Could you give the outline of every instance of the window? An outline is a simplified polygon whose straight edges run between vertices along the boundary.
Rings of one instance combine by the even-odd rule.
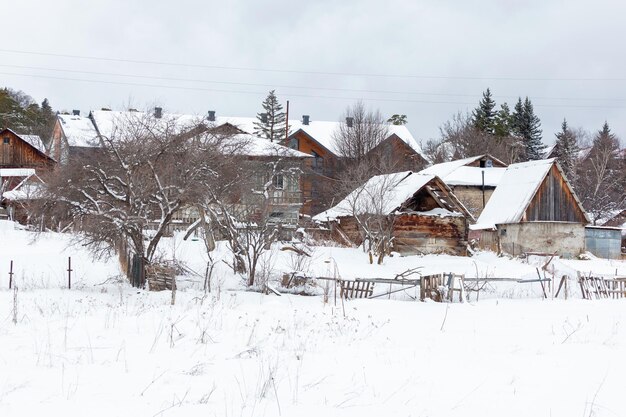
[[[323,160],[321,156],[314,151],[312,151],[312,155],[314,158],[312,162],[313,166],[314,169],[318,169],[322,168]]]
[[[3,138],[3,143],[6,144],[10,144],[10,138],[11,137],[7,136]]]
[[[292,137],[289,143],[289,147],[292,149],[298,150],[298,139],[296,137]]]
[[[272,182],[275,189],[279,189],[282,190],[284,186],[284,178],[282,174],[278,174],[273,177]]]

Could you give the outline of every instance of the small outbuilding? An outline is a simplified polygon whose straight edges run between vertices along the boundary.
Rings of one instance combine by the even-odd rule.
[[[507,164],[488,154],[483,154],[467,158],[441,163],[433,165],[419,172],[439,176],[454,193],[457,198],[461,201],[474,217],[478,217],[482,212],[506,170]]]
[[[479,247],[509,254],[514,256],[531,252],[556,253],[564,257],[573,257],[585,252],[585,226],[591,222],[556,159],[552,159],[532,161],[510,165],[504,173],[501,180],[475,225],[471,226],[470,239],[474,240]]]
[[[472,216],[441,179],[436,176],[405,171],[393,174],[375,176],[352,192],[337,205],[317,215],[313,219],[320,224],[329,226],[335,239],[342,243],[348,241],[356,245],[362,244],[367,237],[364,228],[377,228],[377,233],[389,233],[390,249],[404,255],[432,253],[446,253],[465,256],[467,248],[468,227],[475,220]]]

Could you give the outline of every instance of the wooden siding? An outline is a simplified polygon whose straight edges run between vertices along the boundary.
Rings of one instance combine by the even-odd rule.
[[[292,148],[304,153],[317,156],[314,158],[308,158],[306,162],[301,186],[303,194],[304,204],[301,210],[303,214],[314,215],[328,208],[328,207],[333,200],[337,201],[338,196],[334,192],[336,185],[332,179],[336,174],[338,160],[334,154],[322,146],[304,131],[300,130],[290,136],[287,145]]]
[[[524,215],[523,221],[557,221],[583,223],[588,223],[586,219],[583,211],[576,200],[572,191],[565,179],[555,164],[554,164],[533,198],[529,204]]]
[[[427,164],[426,160],[405,142],[395,134],[393,134],[373,148],[368,154],[368,158],[374,159],[382,166],[388,169],[389,172],[396,172],[410,170],[416,172],[425,168]]]
[[[38,150],[11,131],[7,129],[0,132],[0,167],[5,168],[35,168],[44,169],[49,167],[54,163],[49,157]]]

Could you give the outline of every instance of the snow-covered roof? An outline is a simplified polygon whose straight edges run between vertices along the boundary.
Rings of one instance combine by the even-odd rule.
[[[475,230],[493,228],[498,224],[516,223],[522,220],[523,214],[555,162],[555,158],[532,161],[510,165],[506,170],[499,184],[479,217],[476,224],[470,227]]]
[[[28,177],[32,175],[35,175],[35,169],[29,168],[1,168],[0,171],[0,177]]]
[[[95,128],[93,123],[89,118],[76,115],[69,115],[59,114],[58,117],[60,124],[69,146],[86,147],[98,147],[99,145],[98,133]]]
[[[17,135],[32,146],[40,152],[45,154],[46,152],[45,146],[40,136],[36,135],[28,135],[20,134],[22,135]]]
[[[417,192],[437,176],[405,171],[398,173],[374,176],[364,184],[353,191],[345,198],[335,206],[313,217],[314,221],[321,221],[334,220],[338,218],[369,213],[377,213],[392,214]],[[430,215],[444,215],[441,211],[432,212],[431,210]]]
[[[167,113],[163,112],[160,120],[164,124],[169,124],[180,130],[192,127],[202,121],[209,125],[220,126],[227,124],[233,125],[245,133],[254,135],[256,117],[241,117],[217,116],[214,121],[209,121],[206,115],[198,115]],[[291,119],[289,123],[289,132],[293,134],[301,129],[333,153],[339,154],[334,144],[334,134],[339,128],[342,122],[320,121],[311,121],[306,126],[299,120]],[[100,110],[90,112],[100,134],[105,137],[111,137],[116,126],[121,126],[130,119],[151,116],[145,112]],[[406,127],[402,125],[388,125],[390,135],[395,134],[419,154],[426,158],[420,146]],[[80,118],[80,116],[65,116]],[[90,121],[88,118],[81,118]]]
[[[288,125],[292,134],[300,130],[305,132],[324,147],[336,155],[341,156],[339,151],[335,145],[335,135],[339,130],[342,122],[324,121],[309,121],[308,125],[303,124],[300,120],[290,120]],[[417,153],[427,160],[428,159],[418,143],[405,125],[398,125],[388,124],[388,137],[394,134],[396,135]]]
[[[249,134],[240,134],[226,139],[229,145],[237,146],[242,143],[241,149],[236,150],[239,154],[249,156],[277,156],[291,158],[311,158],[312,156],[308,154],[289,148],[279,144],[257,136]]]
[[[486,156],[484,155],[479,155],[473,157],[437,164],[420,171],[420,173],[436,175],[440,177],[447,185],[455,185],[478,186],[482,185],[482,172],[485,172],[485,186],[497,186],[500,182],[506,170],[504,167],[492,167],[486,168],[466,166]]]

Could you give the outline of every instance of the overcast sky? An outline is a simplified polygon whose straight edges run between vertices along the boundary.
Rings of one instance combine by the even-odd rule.
[[[430,1],[271,1],[153,0],[147,1],[3,0],[0,7],[4,27],[0,39],[0,85],[22,90],[39,101],[47,96],[56,110],[138,107],[143,108],[157,104],[172,112],[201,113],[214,109],[221,116],[255,116],[268,89],[276,89],[281,101],[290,100],[290,119],[309,113],[312,120],[339,120],[345,108],[359,98],[388,116],[394,113],[407,114],[409,128],[419,141],[438,136],[438,127],[458,111],[472,110],[485,89],[490,86],[498,105],[506,100],[512,107],[518,96],[529,96],[542,123],[544,142],[551,144],[564,116],[572,124],[596,132],[606,119],[619,136],[626,139],[626,56],[622,42],[626,39],[626,2],[601,0],[537,1],[434,0]],[[109,58],[104,60],[77,57]]]

